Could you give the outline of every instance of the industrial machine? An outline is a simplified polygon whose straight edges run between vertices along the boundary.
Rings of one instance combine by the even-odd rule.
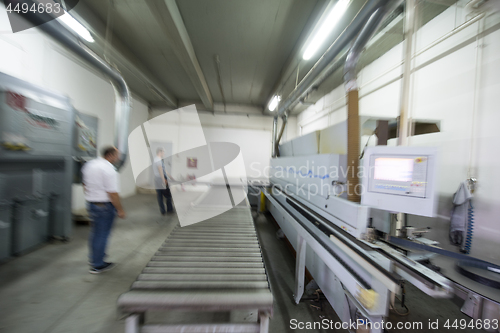
[[[66,239],[71,235],[72,222],[71,209],[71,193],[75,167],[75,158],[96,157],[96,142],[97,118],[84,115],[75,110],[71,104],[69,98],[13,77],[0,73],[0,261],[13,255],[18,255],[46,241],[51,237]]]
[[[311,134],[283,144],[286,151],[286,156],[271,159],[270,187],[264,191],[266,198],[266,206],[296,251],[296,283],[293,298],[297,304],[304,293],[304,276],[306,267],[336,312],[342,322],[354,322],[360,318],[369,325],[371,332],[382,332],[384,328],[383,321],[394,304],[396,296],[402,292],[404,281],[410,283],[432,297],[452,297],[455,285],[449,279],[433,270],[424,263],[430,255],[420,252],[402,251],[403,245],[394,245],[393,240],[399,240],[423,246],[436,244],[422,237],[413,242],[418,234],[410,227],[405,225],[404,213],[423,216],[436,216],[436,198],[435,194],[437,153],[436,148],[416,147],[395,147],[381,146],[366,148],[360,169],[362,183],[355,187],[361,198],[360,203],[347,200],[348,187],[346,182],[349,171],[345,154],[319,154],[320,136],[317,132]]]
[[[97,149],[97,141],[98,119],[97,117],[92,116],[79,112],[75,110],[74,134],[73,157],[74,162],[73,183],[81,183],[82,179],[81,170],[84,164],[89,160],[97,157],[98,154]]]

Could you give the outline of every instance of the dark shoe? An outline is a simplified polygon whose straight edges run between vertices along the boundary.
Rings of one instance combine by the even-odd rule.
[[[99,267],[93,267],[88,271],[92,274],[99,274],[112,269],[116,266],[114,263],[105,263],[103,266]]]
[[[173,214],[174,212],[174,210],[171,210],[166,212],[169,214]]]
[[[91,260],[92,259],[88,259],[88,264],[89,266],[93,266],[93,264]],[[106,264],[107,264],[107,262],[103,262]],[[106,254],[105,258],[107,256]]]

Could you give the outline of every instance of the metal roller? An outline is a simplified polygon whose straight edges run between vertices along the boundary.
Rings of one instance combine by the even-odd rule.
[[[217,240],[207,239],[205,240],[201,239],[196,241],[190,242],[183,239],[171,239],[171,240],[162,244],[162,246],[192,246],[201,247],[206,245],[201,244],[207,244],[206,246],[223,246],[232,247],[235,245],[240,245],[243,247],[253,247],[251,246],[259,247],[259,243],[256,241],[248,241],[225,239],[227,240]]]
[[[223,229],[219,230],[210,228],[203,228],[205,229],[183,230],[176,230],[172,232],[172,235],[185,234],[195,234],[199,233],[204,234],[210,234],[225,235],[229,234],[240,235],[256,235],[256,234],[255,230],[239,230]]]
[[[227,332],[250,333],[260,333],[260,327],[259,323],[250,323],[248,324],[210,324],[204,326],[204,332]],[[146,325],[141,328],[141,333],[160,333],[164,332],[175,333],[201,333],[199,325]]]
[[[174,291],[165,292],[132,290],[120,296],[118,300],[118,307],[123,311],[131,313],[139,312],[139,313],[152,310],[167,310],[172,309],[179,310],[202,311],[217,311],[245,309],[260,309],[272,312],[273,297],[268,289],[258,289],[254,291],[241,290],[234,290],[229,293],[223,293],[215,291],[204,291],[196,290],[192,292]]]
[[[150,261],[147,265],[147,267],[168,267],[170,268],[179,267],[198,268],[207,267],[214,268],[212,267],[231,268],[264,268],[264,264],[261,262],[184,262],[162,261]]]
[[[218,233],[202,232],[193,232],[191,233],[176,233],[171,235],[167,240],[168,241],[174,239],[178,239],[185,238],[190,236],[195,237],[204,237],[208,239],[232,239],[234,238],[239,239],[243,239],[248,238],[257,239],[257,235],[255,234],[247,233],[249,234],[234,233],[230,233],[222,234]]]
[[[243,263],[248,262],[257,262],[262,263],[262,257],[224,257],[206,256],[208,257],[196,256],[187,257],[185,256],[173,256],[167,253],[160,253],[159,255],[155,255],[152,259],[154,261],[180,261],[187,262],[191,261],[196,262],[239,262]]]
[[[234,225],[229,224],[226,226],[221,225],[211,226],[199,226],[188,228],[178,228],[173,231],[203,231],[208,230],[216,232],[239,232],[244,231],[255,232],[255,229],[250,227],[242,226],[235,227]]]
[[[184,233],[180,233],[172,234],[170,239],[174,238],[189,237],[189,236],[194,237],[199,237],[214,238],[219,239],[238,238],[252,238],[256,239],[256,234],[250,234],[252,233],[244,234],[215,234],[203,232],[195,232],[191,233],[188,232]]]
[[[133,290],[146,289],[154,289],[152,290],[160,289],[177,289],[181,288],[194,289],[252,289],[268,288],[268,281],[224,281],[220,282],[216,281],[137,281],[133,283],[132,288]]]
[[[215,267],[164,267],[147,267],[143,269],[143,273],[158,274],[265,274],[265,268],[237,268]]]
[[[267,281],[267,276],[264,274],[254,274],[250,275],[238,274],[140,274],[137,280],[145,280],[168,281]]]
[[[254,251],[261,251],[257,246],[241,248],[235,247],[228,247],[222,248],[214,246],[215,247],[181,247],[168,246],[162,247],[158,251],[183,252],[187,251],[192,252],[235,252],[253,253],[261,254]]]
[[[258,251],[256,252],[246,253],[248,252],[243,253],[225,252],[183,252],[163,251],[159,251],[154,255],[158,256],[162,256],[162,255],[174,257],[178,256],[179,257],[221,257],[226,258],[230,256],[233,257],[256,257],[260,258],[262,254]]]

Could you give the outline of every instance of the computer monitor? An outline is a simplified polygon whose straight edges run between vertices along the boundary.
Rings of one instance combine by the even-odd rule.
[[[378,146],[366,148],[363,160],[363,174],[361,203],[378,209],[424,216],[436,216],[436,195],[435,191],[436,175],[436,159],[437,149],[432,147],[398,147]]]

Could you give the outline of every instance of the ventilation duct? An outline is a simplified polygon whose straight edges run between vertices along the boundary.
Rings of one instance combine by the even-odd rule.
[[[369,0],[358,13],[348,26],[315,64],[303,79],[285,100],[281,101],[278,110],[278,116],[282,116],[286,110],[290,110],[303,98],[313,90],[315,86],[314,83],[323,70],[327,68],[334,60],[341,51],[351,43],[365,25],[365,24],[375,11],[382,5],[392,1],[386,0]]]
[[[364,47],[369,40],[377,30],[383,20],[397,2],[395,1],[380,1],[379,6],[373,13],[368,20],[357,37],[347,55],[344,70],[344,82],[347,95],[347,107],[348,115],[347,119],[348,131],[347,160],[347,190],[348,188],[347,196],[348,200],[354,202],[360,202],[361,196],[361,192],[358,188],[359,182],[359,164],[360,144],[359,121],[359,99],[356,67]]]

